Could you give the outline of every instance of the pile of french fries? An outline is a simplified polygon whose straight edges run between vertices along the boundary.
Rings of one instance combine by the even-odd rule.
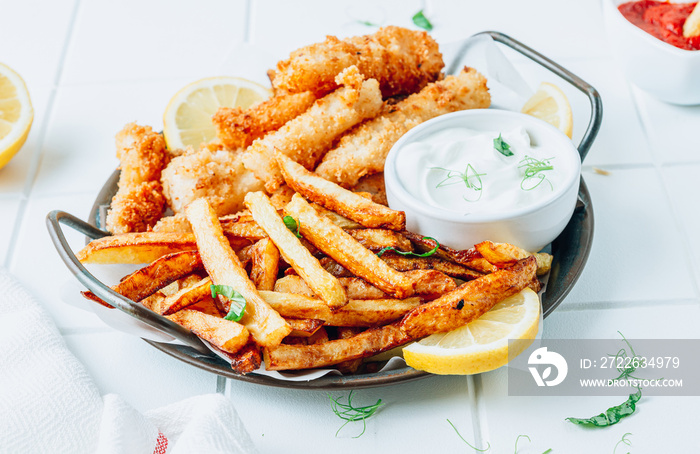
[[[193,201],[184,209],[193,233],[144,232],[115,235],[92,241],[76,255],[84,263],[149,263],[112,287],[117,292],[192,331],[230,359],[234,371],[243,375],[259,368],[263,359],[267,370],[296,370],[331,366],[347,374],[371,370],[365,359],[434,333],[452,330],[476,319],[500,301],[528,286],[539,291],[538,275],[548,272],[552,257],[546,254],[532,254],[512,245],[483,242],[468,250],[457,251],[405,230],[405,214],[373,201],[372,194],[351,192],[316,175],[281,153],[274,157],[288,186],[271,197],[262,192],[249,193],[245,199],[246,211],[219,219],[204,198]],[[211,289],[221,286],[232,288],[246,303],[238,321],[230,315],[238,302]]]

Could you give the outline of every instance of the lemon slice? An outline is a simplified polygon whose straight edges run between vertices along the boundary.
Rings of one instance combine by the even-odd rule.
[[[510,297],[495,305],[491,310],[475,321],[447,333],[437,333],[407,346],[402,351],[408,366],[435,374],[469,375],[490,371],[505,365],[509,360],[508,339],[534,339],[539,329],[540,303],[538,295],[528,287],[519,293]],[[518,343],[518,352],[510,352],[514,356],[523,352],[532,342]]]
[[[26,140],[33,121],[33,110],[28,91],[24,82],[20,76],[10,68],[0,62],[0,168],[4,167],[20,149]]]
[[[220,107],[240,107],[245,109],[268,98],[271,93],[266,87],[245,79],[234,77],[214,77],[199,80],[184,87],[173,96],[165,110],[164,117],[164,128],[163,132],[167,147],[172,150],[189,146],[197,148],[201,143],[210,141],[216,137],[216,130],[212,122],[211,118]]]
[[[521,112],[543,120],[551,124],[563,132],[570,138],[572,137],[573,123],[572,111],[568,99],[561,89],[552,83],[542,82],[537,91],[524,105]]]

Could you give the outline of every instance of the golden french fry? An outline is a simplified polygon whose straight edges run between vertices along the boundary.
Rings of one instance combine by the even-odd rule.
[[[293,328],[289,336],[294,337],[309,337],[314,334],[317,330],[323,326],[324,321],[319,319],[307,319],[285,318],[286,322]]]
[[[280,256],[279,251],[273,242],[268,237],[260,240],[251,247],[250,251],[252,263],[250,277],[258,290],[273,290],[277,277],[279,269],[279,262]]]
[[[416,294],[421,296],[425,300],[433,300],[455,289],[457,286],[454,279],[444,273],[437,270],[414,270],[405,272],[405,275],[416,281]]]
[[[349,299],[371,300],[374,299],[376,300],[389,298],[389,295],[360,278],[354,277],[342,277],[338,279],[345,288]]]
[[[683,25],[683,37],[690,38],[700,36],[700,3],[697,3],[691,13],[686,19]]]
[[[464,325],[478,318],[506,297],[516,294],[529,284],[535,275],[536,269],[536,261],[534,257],[528,257],[509,267],[468,282],[435,300],[414,309],[400,321],[401,329],[414,338],[421,338],[437,332],[449,331]]]
[[[311,206],[321,215],[327,218],[332,222],[342,228],[347,230],[351,229],[355,229],[362,228],[361,225],[339,214],[329,210],[318,204],[312,202]]]
[[[489,241],[484,241],[474,246],[477,251],[488,261],[495,266],[500,267],[511,265],[521,259],[534,255],[537,261],[537,275],[541,275],[545,274],[550,270],[553,257],[549,254],[545,253],[531,253],[514,245],[507,243],[496,243]]]
[[[271,348],[265,348],[263,352],[266,370],[293,370],[306,369],[330,366],[341,362],[371,356],[384,351],[389,350],[412,340],[405,332],[401,330],[398,322],[375,328],[371,328],[355,336],[345,339],[339,339],[312,345],[282,345]]]
[[[250,332],[255,341],[261,346],[271,346],[278,345],[291,329],[281,316],[264,301],[242,267],[238,258],[224,235],[217,217],[205,199],[200,198],[186,206],[185,213],[192,226],[202,261],[208,274],[215,285],[227,285],[239,292],[246,300],[245,313],[240,321]],[[226,310],[230,309],[230,302],[226,299],[223,303]]]
[[[249,216],[235,216],[231,217],[227,216],[221,218],[220,221],[222,229],[227,236],[232,236],[254,240],[259,240],[267,237],[267,235],[263,229],[253,220],[252,216],[248,215]]]
[[[344,374],[355,374],[363,362],[362,358],[356,358],[358,359],[343,361],[337,364],[333,367]],[[357,335],[362,332],[362,328],[348,327],[337,327],[337,339],[348,339],[353,337]]]
[[[256,370],[261,366],[262,360],[262,355],[259,346],[255,342],[248,340],[250,341],[237,352],[233,354],[218,349],[224,356],[228,357],[233,371],[238,374],[245,375]]]
[[[497,270],[498,268],[487,261],[481,255],[474,247],[466,250],[456,250],[444,245],[439,245],[438,249],[430,257],[436,259],[441,259],[465,266],[481,274],[487,274]],[[401,233],[413,243],[417,250],[422,253],[433,250],[437,244],[435,240],[407,231]]]
[[[279,250],[282,256],[322,300],[332,309],[339,308],[348,302],[347,297],[343,288],[335,277],[322,268],[319,262],[289,229],[285,225],[267,196],[261,192],[247,194],[244,203],[258,223],[267,233]]]
[[[230,353],[236,353],[248,342],[249,334],[248,330],[241,324],[197,311],[185,309],[166,317],[171,320],[190,330],[198,336],[208,341],[223,350]]]
[[[159,312],[164,315],[170,315],[194,304],[211,294],[211,279],[207,277],[199,281],[188,287],[183,288],[176,293],[168,296],[161,302]]]
[[[391,247],[404,252],[413,252],[413,246],[409,240],[399,233],[391,230],[381,229],[357,229],[355,230],[349,230],[348,233],[365,247],[373,252],[377,252],[386,247]]]
[[[380,257],[384,262],[396,270],[406,272],[414,270],[437,270],[449,276],[465,280],[473,280],[483,275],[464,266],[433,257],[408,257],[395,254],[391,252],[386,252]]]
[[[261,291],[262,296],[268,304],[285,317],[319,319],[324,321],[327,326],[373,326],[387,323],[397,319],[420,305],[420,298],[414,297],[401,300],[393,299],[363,300],[351,300],[343,307],[333,312],[321,300],[297,294],[293,294]]]
[[[159,258],[146,267],[142,268],[127,276],[116,285],[113,288],[116,292],[134,301],[139,301],[161,289],[173,282],[194,272],[203,270],[203,265],[197,251],[191,250],[170,254]]]
[[[197,250],[194,235],[190,234],[150,232],[140,232],[138,233],[128,233],[104,237],[92,241],[82,249],[75,254],[82,263],[107,264],[117,263],[132,264],[150,263],[165,255],[188,250]]]
[[[403,230],[405,226],[405,212],[393,210],[386,206],[375,203],[370,199],[365,198],[323,178],[316,175],[288,157],[281,153],[276,153],[276,159],[285,180],[289,186],[308,199],[344,216],[366,227],[373,228],[386,228],[394,230]]]
[[[306,282],[298,275],[288,275],[281,278],[276,281],[273,290],[274,292],[299,294],[313,298],[317,297]]]
[[[401,273],[390,267],[374,254],[363,246],[343,230],[328,220],[319,215],[299,194],[295,194],[290,203],[285,208],[285,212],[293,217],[298,222],[300,233],[315,246],[354,274],[364,279],[383,291],[397,298],[407,298],[414,293],[413,282]]]

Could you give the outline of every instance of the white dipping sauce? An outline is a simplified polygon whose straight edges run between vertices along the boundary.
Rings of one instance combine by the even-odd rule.
[[[576,169],[570,159],[560,157],[557,148],[532,144],[528,133],[524,127],[501,131],[478,131],[466,128],[452,127],[433,133],[405,146],[396,162],[396,173],[401,184],[414,197],[436,208],[465,215],[476,214],[503,213],[528,207],[556,196]],[[493,142],[500,134],[513,156],[507,156],[496,150]]]

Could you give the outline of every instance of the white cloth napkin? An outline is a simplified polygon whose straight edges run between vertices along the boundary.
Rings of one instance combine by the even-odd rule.
[[[148,453],[169,454],[203,452],[212,453],[257,453],[232,403],[222,395],[215,394],[199,396],[141,414],[120,397],[112,394],[102,397],[86,370],[67,348],[51,318],[6,270],[0,268],[0,450],[4,453]]]

